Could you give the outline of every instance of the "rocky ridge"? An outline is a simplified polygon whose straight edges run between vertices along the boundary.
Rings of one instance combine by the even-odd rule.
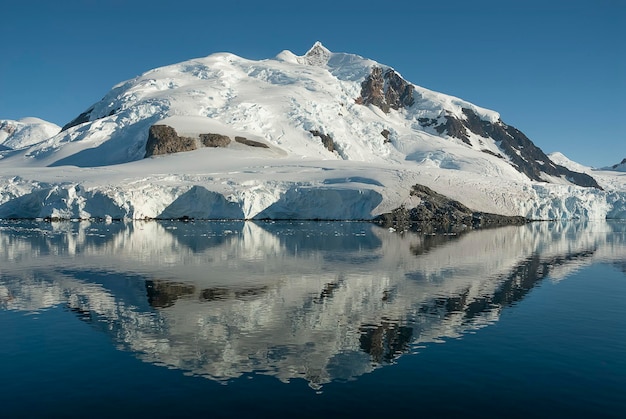
[[[614,170],[625,171],[626,171],[626,158],[624,158],[621,162],[610,167]]]
[[[449,112],[442,112],[438,118],[428,118],[424,117],[417,119],[422,127],[432,129],[440,135],[458,139],[469,146],[473,146],[468,131],[485,139],[490,138],[497,142],[502,153],[496,153],[487,149],[482,150],[499,158],[507,158],[512,166],[532,180],[539,181],[548,181],[547,176],[560,177],[580,186],[602,189],[594,178],[590,175],[573,171],[561,166],[557,165],[523,133],[514,127],[506,124],[500,120],[493,122],[481,118],[476,112],[469,108],[462,108],[463,118],[456,117]],[[384,70],[380,67],[375,66],[361,85],[361,94],[355,101],[359,104],[376,106],[386,113],[395,110],[410,108],[415,105],[414,86],[405,80],[392,69]]]
[[[413,95],[414,87],[400,76],[392,69],[388,69],[384,71],[381,67],[374,66],[367,78],[361,83],[361,95],[356,100],[357,103],[367,105],[371,104],[378,107],[386,113],[390,113],[391,109],[396,110],[412,106],[415,102]]]
[[[221,148],[228,147],[231,142],[231,138],[227,135],[216,133],[207,133],[199,134],[197,138],[184,136],[180,136],[173,127],[161,124],[155,124],[150,127],[146,147],[145,158],[154,156],[195,150],[201,147],[212,148]],[[235,136],[235,142],[241,144],[251,147],[269,148],[269,146],[258,141],[250,140],[241,136]]]
[[[502,152],[516,169],[532,180],[539,181],[547,181],[546,176],[563,177],[569,181],[583,187],[591,187],[601,189],[596,180],[590,175],[573,171],[556,164],[523,133],[514,127],[506,124],[499,120],[494,123],[482,119],[472,110],[468,108],[463,108],[464,119],[445,114],[441,117],[436,119],[420,118],[419,122],[424,127],[430,127],[440,134],[459,139],[468,145],[472,145],[469,138],[468,131],[485,138],[490,138],[497,142]],[[502,154],[497,156],[503,158]]]
[[[510,225],[522,225],[531,221],[527,218],[519,216],[510,216],[474,211],[461,203],[438,193],[423,185],[416,184],[411,188],[410,196],[418,199],[419,203],[411,209],[404,206],[399,207],[389,213],[381,214],[375,219],[380,225],[402,231],[411,229],[428,233],[459,233],[469,229]]]

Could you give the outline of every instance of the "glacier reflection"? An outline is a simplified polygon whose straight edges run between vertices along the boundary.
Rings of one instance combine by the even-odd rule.
[[[64,305],[103,332],[111,335],[116,343],[145,361],[224,381],[252,373],[270,374],[283,381],[302,377],[315,388],[334,380],[350,380],[388,363],[417,346],[457,337],[497,321],[502,309],[522,299],[537,282],[547,277],[558,281],[584,265],[601,262],[614,264],[624,270],[626,258],[626,222],[541,223],[472,232],[459,236],[429,236],[410,233],[399,235],[366,223],[271,223],[227,222],[185,223],[137,222],[123,224],[5,222],[0,225],[0,307],[5,310],[39,311]]]

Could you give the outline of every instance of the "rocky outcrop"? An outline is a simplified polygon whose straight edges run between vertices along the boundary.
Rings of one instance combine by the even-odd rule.
[[[328,62],[331,56],[331,52],[322,45],[318,40],[309,51],[303,56],[296,59],[301,64],[302,64],[320,67],[324,67]]]
[[[10,136],[15,133],[17,129],[16,129],[15,125],[13,125],[5,121],[1,121],[3,122],[0,122],[0,131],[7,133],[7,136]],[[2,144],[0,144],[0,152],[7,151],[11,150],[11,148],[6,146]]]
[[[548,181],[550,177],[558,177],[580,186],[602,189],[593,177],[587,174],[575,172],[554,163],[519,130],[500,121],[494,122],[483,120],[473,109],[463,108],[464,118],[460,118],[449,112],[445,111],[437,118],[418,118],[421,126],[431,128],[441,135],[446,135],[459,139],[471,147],[470,133],[483,137],[493,139],[515,168],[532,180],[539,181]],[[412,106],[415,102],[414,95],[414,87],[406,81],[392,69],[384,70],[380,67],[375,66],[361,85],[361,94],[356,100],[357,104],[374,105],[388,114],[392,109],[396,110]],[[381,133],[385,138],[385,142],[389,141],[388,133]],[[503,155],[490,152],[499,158]]]
[[[461,203],[438,193],[425,186],[417,184],[412,187],[410,195],[419,198],[421,202],[418,206],[410,209],[402,206],[389,213],[379,215],[375,221],[386,227],[391,227],[401,230],[412,229],[425,232],[452,233],[457,233],[466,229],[507,225],[520,225],[526,223],[530,220],[520,216],[509,216],[473,211]]]
[[[225,147],[229,145],[231,141],[229,137],[225,135],[219,134],[213,134],[200,134],[200,141],[203,146],[208,147]]]
[[[213,148],[224,147],[228,147],[232,141],[229,136],[217,133],[207,133],[201,134],[196,138],[186,137],[178,135],[174,128],[166,125],[154,125],[150,127],[146,149],[145,158],[155,155],[168,154],[186,151],[191,151],[201,147]],[[267,144],[258,141],[250,140],[241,136],[235,136],[235,142],[251,147],[264,148],[270,148]]]
[[[236,142],[242,144],[252,147],[266,148],[270,148],[269,147],[268,145],[261,142],[250,140],[244,137],[238,136],[236,136],[235,139]]]
[[[382,76],[382,68],[378,67],[373,67],[370,74],[361,85],[361,96],[356,99],[357,103],[367,105],[371,104],[378,107],[385,112],[389,112],[389,106],[385,103],[384,94],[384,80]]]
[[[384,138],[384,143],[388,143],[391,142],[390,137],[390,131],[386,129],[383,129],[381,132],[381,134]]]
[[[74,126],[76,126],[86,122],[89,122],[91,113],[92,112],[94,108],[92,107],[87,110],[62,127],[61,131],[64,131]]]
[[[402,78],[393,69],[388,69],[383,74],[383,69],[379,67],[373,67],[370,74],[362,84],[361,95],[355,102],[366,105],[370,104],[378,107],[386,113],[389,113],[391,109],[397,110],[401,108],[412,106],[415,101],[413,97],[413,86]]]
[[[146,148],[145,158],[152,156],[175,153],[179,152],[190,151],[197,149],[197,144],[195,139],[187,137],[178,136],[174,128],[166,125],[154,125],[150,127]]]
[[[309,132],[314,136],[319,137],[321,140],[323,144],[328,150],[332,152],[335,151],[335,145],[333,140],[331,136],[326,134],[324,134],[317,130],[310,130]]]
[[[398,109],[412,106],[415,101],[413,97],[413,86],[401,77],[393,70],[390,69],[385,72],[384,77],[386,82],[385,91],[385,97],[386,101],[392,109],[398,110]]]
[[[501,120],[493,122],[481,119],[472,109],[463,108],[464,119],[458,118],[450,114],[446,114],[434,119],[422,118],[418,120],[423,127],[430,127],[434,129],[440,134],[446,134],[451,137],[459,139],[467,144],[471,145],[468,131],[482,137],[493,139],[515,168],[532,180],[539,181],[546,181],[548,176],[564,178],[570,182],[580,186],[602,189],[593,177],[586,174],[572,171],[551,161],[549,157],[519,130],[512,126],[504,124]]]
[[[442,118],[445,122],[440,121],[441,118],[419,118],[418,121],[422,127],[432,127],[435,131],[441,135],[445,134],[451,137],[462,140],[465,144],[471,145],[466,127],[462,120],[456,118],[450,115],[446,115]]]
[[[17,130],[16,126],[12,124],[7,121],[0,121],[0,131],[6,132],[8,136],[14,134]]]
[[[61,132],[66,130],[72,127],[88,122],[92,120],[92,113],[94,110],[94,105],[68,123],[61,128]],[[111,116],[117,113],[120,109],[111,109],[108,114],[93,118],[94,120],[101,119],[107,116]]]

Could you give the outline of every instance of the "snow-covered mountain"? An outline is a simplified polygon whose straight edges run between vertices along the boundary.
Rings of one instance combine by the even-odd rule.
[[[609,172],[591,173],[558,164],[543,153],[522,132],[504,123],[497,112],[411,84],[392,68],[353,54],[333,53],[317,42],[303,57],[285,50],[272,59],[251,61],[226,52],[155,69],[115,86],[106,96],[64,126],[61,132],[18,153],[0,150],[0,217],[123,218],[287,218],[368,219],[402,205],[416,205],[409,194],[412,185],[421,184],[479,211],[546,219],[578,217],[597,218],[615,217],[626,212],[626,181]]]
[[[608,170],[613,170],[622,172],[626,172],[626,158],[624,158],[620,163],[612,165],[611,167],[607,168],[604,169]]]
[[[61,128],[55,124],[36,118],[30,117],[17,120],[0,120],[0,151],[17,150],[25,148],[41,142],[61,132]]]

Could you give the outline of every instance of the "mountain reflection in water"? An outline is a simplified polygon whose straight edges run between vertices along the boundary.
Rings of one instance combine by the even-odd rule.
[[[522,299],[545,276],[557,280],[584,265],[601,261],[623,267],[626,259],[626,223],[541,223],[475,231],[459,236],[434,236],[392,233],[368,223],[136,222],[124,224],[5,222],[0,225],[0,308],[6,310],[39,311],[62,304],[143,360],[220,381],[254,373],[272,375],[285,382],[297,377],[307,380],[314,389],[333,380],[350,380],[388,363],[418,346],[457,337],[497,321],[502,309]]]

